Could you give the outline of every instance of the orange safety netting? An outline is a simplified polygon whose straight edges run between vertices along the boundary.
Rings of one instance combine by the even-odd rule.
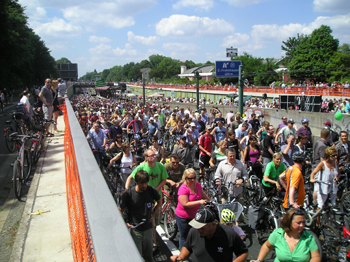
[[[64,142],[65,156],[66,189],[67,193],[68,218],[70,227],[72,250],[74,261],[96,261],[91,238],[90,231],[87,219],[84,201],[80,183],[75,154],[68,117],[66,109],[66,105],[60,105],[59,107],[64,114],[65,130]]]

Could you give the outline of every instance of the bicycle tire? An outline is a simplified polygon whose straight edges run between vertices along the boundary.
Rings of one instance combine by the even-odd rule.
[[[337,256],[338,256],[337,252],[338,248],[337,248],[340,243],[340,235],[337,229],[336,229],[332,226],[327,225],[323,224],[320,228],[319,240],[320,240],[322,247],[322,258],[326,260],[323,261],[327,261],[329,259],[333,260],[337,260]]]
[[[43,149],[44,145],[43,144],[44,142],[42,138],[41,141],[37,144],[36,149],[36,153],[34,150],[35,155],[34,153],[34,159],[33,157],[34,162],[32,163],[37,163],[41,155],[41,153]]]
[[[175,207],[171,205],[169,205],[164,215],[164,227],[166,235],[167,236],[169,240],[173,240],[176,236],[178,231],[177,225],[175,217]]]
[[[27,181],[30,176],[32,167],[31,158],[31,154],[29,150],[24,150],[23,163],[23,176],[24,181]]]
[[[342,197],[340,202],[340,206],[342,211],[345,212],[349,213],[350,211],[350,192],[345,193]]]
[[[21,169],[21,166],[19,160],[16,160],[14,164],[13,171],[13,185],[15,193],[16,198],[20,201],[21,201],[22,187]]]
[[[261,229],[257,229],[255,230],[258,241],[261,245],[267,240],[269,236],[274,230],[278,228],[278,224],[277,226],[274,220],[274,217],[270,216],[268,216],[267,223],[265,224],[265,228]]]
[[[6,132],[5,139],[5,143],[8,150],[12,153],[15,151],[15,144],[16,144],[14,140],[10,136],[11,133],[13,133],[13,130],[11,129]]]
[[[315,233],[308,229],[304,229],[306,230],[313,236],[315,240],[318,247],[319,253],[322,260],[323,255],[322,248],[322,244],[319,238]]]

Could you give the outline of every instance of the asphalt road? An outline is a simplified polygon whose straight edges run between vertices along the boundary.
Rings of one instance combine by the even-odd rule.
[[[23,197],[21,202],[17,200],[14,194],[12,176],[13,169],[11,165],[15,160],[17,156],[17,152],[11,153],[8,150],[5,143],[3,132],[1,132],[0,136],[0,233],[0,262],[7,262],[9,259],[19,223],[20,222],[25,204],[26,196],[30,187],[25,185],[23,188]],[[3,130],[7,126],[4,121],[12,119],[8,116],[6,114],[15,110],[15,101],[13,104],[5,107],[4,113],[0,114],[0,130]],[[30,179],[34,173],[35,167],[33,167]]]

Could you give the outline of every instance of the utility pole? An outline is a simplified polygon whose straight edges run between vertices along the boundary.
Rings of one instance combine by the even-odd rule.
[[[199,99],[200,101],[199,97],[200,99],[199,92],[199,79],[202,77],[200,76],[198,71],[196,71],[195,76],[196,80],[197,96],[197,110],[199,107]]]
[[[239,112],[240,112],[242,116],[243,114],[243,91],[244,83],[243,78],[244,76],[243,65],[239,65]]]
[[[145,106],[145,80],[144,75],[142,79],[143,81],[143,106]]]

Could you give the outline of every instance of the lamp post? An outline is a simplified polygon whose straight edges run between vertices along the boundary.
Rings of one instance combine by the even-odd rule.
[[[206,98],[204,96],[203,101],[203,108],[205,108],[206,102]]]
[[[145,78],[144,77],[142,78],[143,82],[143,106],[145,106]]]
[[[195,76],[196,80],[197,96],[197,110],[199,107],[199,79],[201,79],[201,76],[198,74],[202,71],[196,71]]]
[[[243,80],[244,73],[243,70],[243,65],[240,65],[239,68],[239,111],[241,114],[242,116],[243,112],[243,83],[244,85]]]

